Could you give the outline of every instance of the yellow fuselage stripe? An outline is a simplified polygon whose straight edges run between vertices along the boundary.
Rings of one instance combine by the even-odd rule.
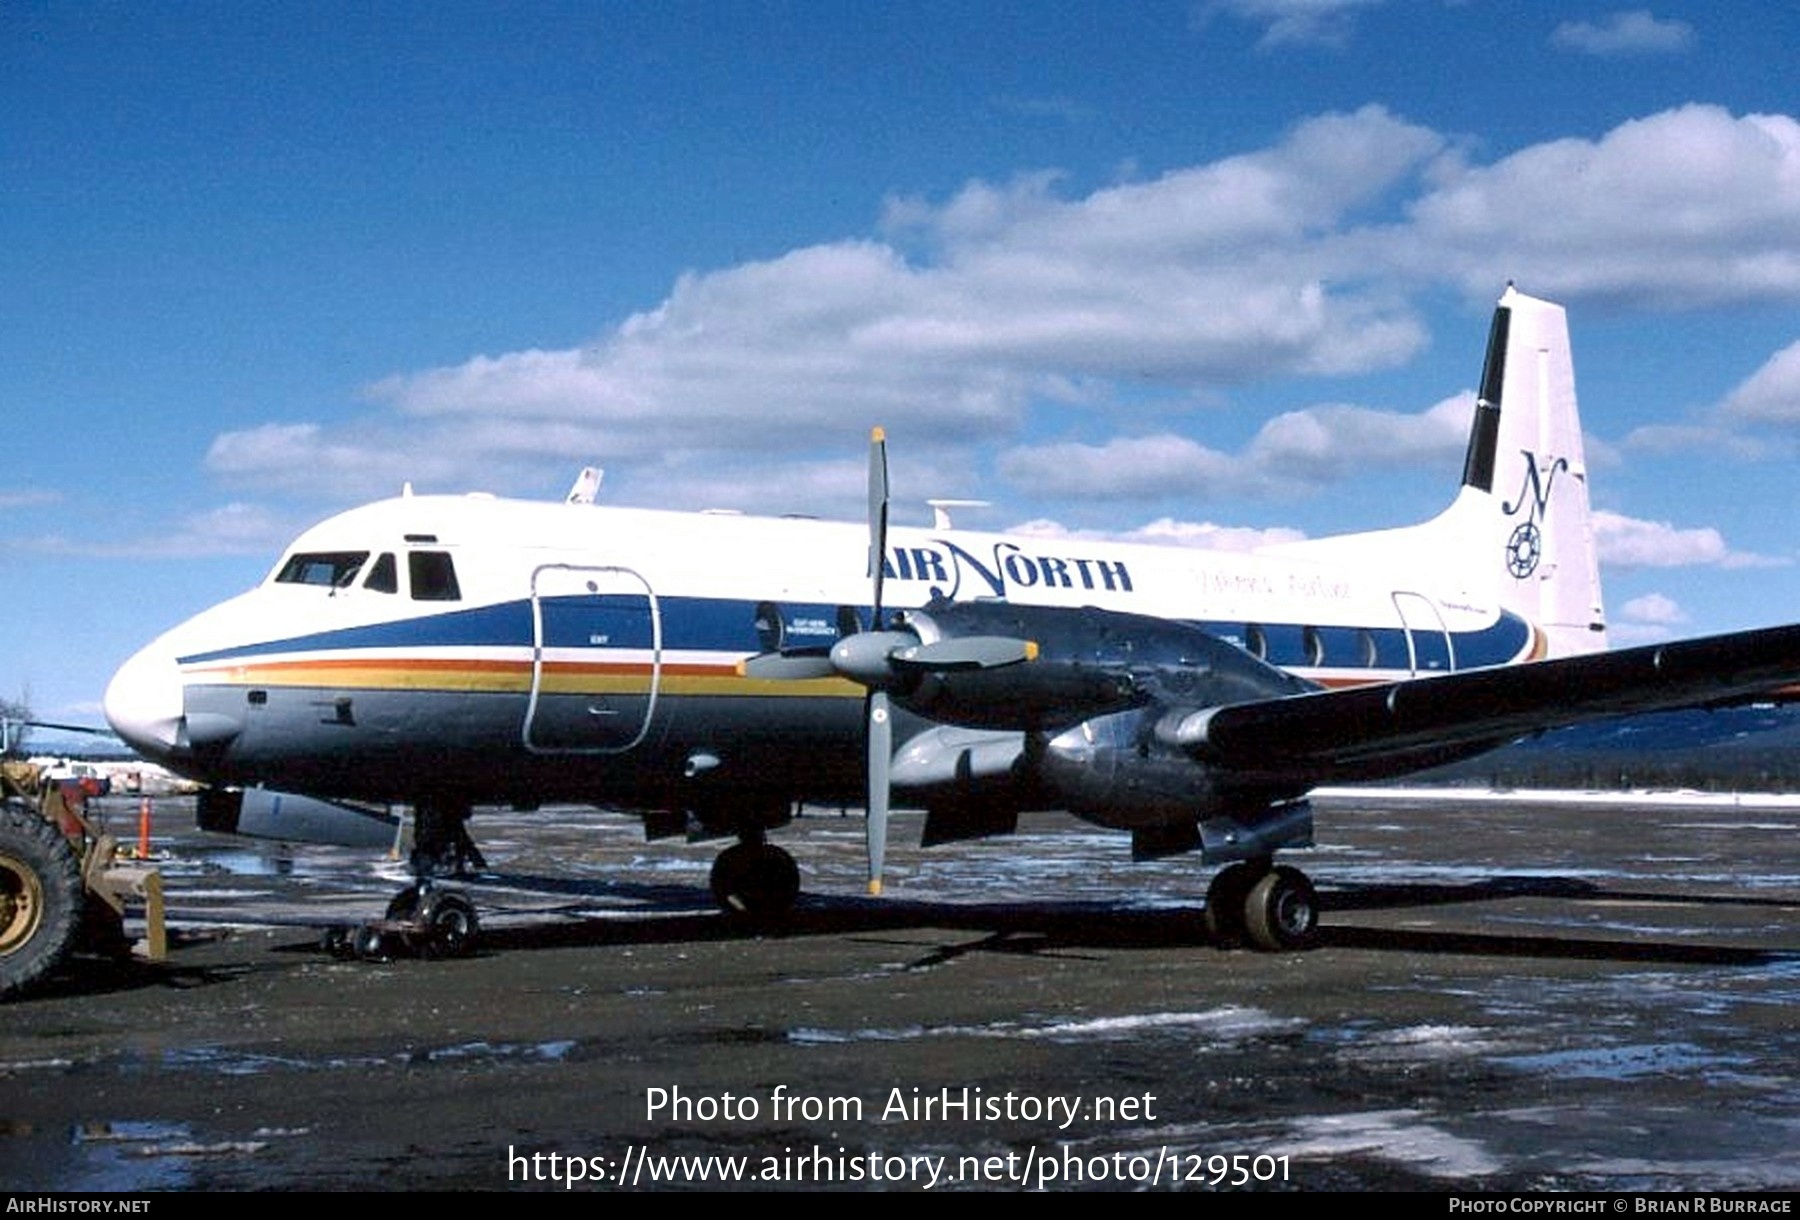
[[[195,668],[188,671],[188,680],[238,686],[297,687],[407,691],[526,693],[531,689],[533,666],[529,661],[499,661],[391,658],[367,661],[325,659]],[[539,688],[545,694],[646,694],[655,674],[658,690],[667,694],[796,697],[861,697],[862,689],[845,679],[766,680],[738,676],[734,665],[664,664],[658,671],[646,663],[586,663],[553,661],[544,663]]]

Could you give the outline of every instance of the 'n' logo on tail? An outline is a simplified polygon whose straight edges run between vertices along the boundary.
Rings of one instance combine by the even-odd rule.
[[[1502,512],[1509,517],[1516,517],[1527,505],[1527,493],[1530,498],[1530,513],[1513,529],[1506,546],[1507,570],[1516,579],[1525,579],[1534,573],[1543,554],[1543,528],[1557,473],[1569,470],[1568,460],[1560,456],[1552,460],[1547,474],[1542,473],[1537,456],[1527,449],[1521,453],[1526,461],[1525,480],[1516,501],[1502,504]]]

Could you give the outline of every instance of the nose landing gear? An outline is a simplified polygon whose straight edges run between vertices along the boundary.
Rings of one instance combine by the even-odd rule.
[[[422,881],[401,891],[389,904],[385,917],[351,929],[335,928],[327,932],[324,945],[337,956],[353,956],[366,962],[386,962],[403,955],[437,959],[471,956],[479,936],[479,920],[473,902],[461,892]]]

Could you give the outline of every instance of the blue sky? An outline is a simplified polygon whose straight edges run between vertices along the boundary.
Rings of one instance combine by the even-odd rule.
[[[327,514],[400,488],[558,497],[583,463],[606,467],[605,501],[860,516],[866,429],[888,426],[902,520],[935,495],[991,499],[967,525],[1165,532],[1238,544],[1280,529],[1314,535],[1416,520],[1446,500],[1460,470],[1459,398],[1475,386],[1491,304],[1508,280],[1569,307],[1615,641],[1695,634],[1800,618],[1793,461],[1800,422],[1800,11],[1789,5],[1447,3],[1440,0],[1228,0],[1159,4],[0,4],[0,405],[10,457],[0,478],[0,579],[7,591],[0,697],[27,695],[40,716],[92,719],[114,666],[164,627],[259,580],[294,532]]]

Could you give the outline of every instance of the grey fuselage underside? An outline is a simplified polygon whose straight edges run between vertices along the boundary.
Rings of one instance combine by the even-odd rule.
[[[666,695],[608,696],[604,719],[595,715],[595,699],[578,695],[540,696],[526,741],[526,693],[271,687],[250,703],[241,685],[189,686],[185,698],[190,721],[220,716],[240,727],[220,748],[200,745],[174,760],[179,769],[214,785],[261,785],[339,799],[404,802],[435,798],[494,804],[570,800],[646,809],[680,809],[725,799],[802,799],[828,803],[860,803],[864,797],[863,699],[852,697]],[[915,732],[922,722],[905,716],[902,731]]]

